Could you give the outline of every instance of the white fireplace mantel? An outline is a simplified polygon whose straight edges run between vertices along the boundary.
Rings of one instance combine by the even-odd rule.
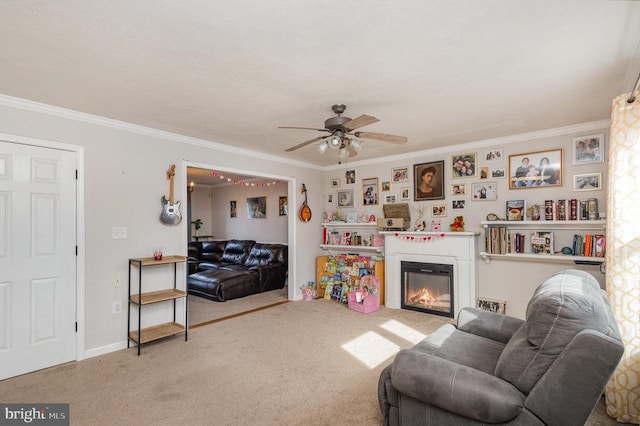
[[[400,309],[401,305],[401,270],[400,265],[402,261],[437,263],[453,265],[454,274],[454,312],[455,318],[462,307],[475,307],[478,286],[477,271],[477,238],[480,233],[470,232],[395,232],[385,231],[379,233],[385,237],[385,306],[389,308]]]

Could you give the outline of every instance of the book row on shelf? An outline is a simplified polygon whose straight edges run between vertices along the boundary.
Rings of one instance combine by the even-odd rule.
[[[374,273],[375,263],[383,260],[383,256],[362,256],[350,254],[342,254],[329,257],[317,288],[317,297],[322,297],[325,299],[338,301],[342,303],[347,303],[348,293],[359,288],[361,277]],[[368,294],[373,294],[379,290],[375,288],[367,289]]]
[[[492,254],[510,254],[525,253],[529,252],[533,254],[555,254],[554,239],[554,233],[551,231],[533,231],[530,235],[529,245],[526,244],[526,234],[512,231],[506,227],[500,226],[488,227],[485,234],[486,252]],[[606,237],[602,234],[574,234],[571,253],[563,253],[577,256],[594,257],[605,257]]]
[[[506,202],[506,218],[510,221],[521,221],[527,216],[532,220],[541,220],[543,216],[545,220],[561,221],[568,220],[599,220],[598,201],[596,198],[590,198],[586,200],[571,199],[549,200],[545,200],[544,205],[534,204],[527,208],[524,200],[510,200]]]

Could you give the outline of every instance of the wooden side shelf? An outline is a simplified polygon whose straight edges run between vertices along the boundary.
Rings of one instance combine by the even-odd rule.
[[[131,302],[140,305],[155,303],[163,301],[175,299],[182,298],[186,296],[186,292],[182,290],[176,289],[167,289],[153,292],[143,293],[140,302],[140,295],[136,294],[131,296]]]
[[[185,326],[174,322],[168,322],[170,323],[160,324],[140,330],[140,332],[136,331],[131,331],[129,336],[134,342],[143,344],[184,332],[185,330]],[[138,338],[139,334],[141,336],[140,341]]]

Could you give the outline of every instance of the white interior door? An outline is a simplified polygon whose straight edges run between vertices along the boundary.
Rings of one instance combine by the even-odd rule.
[[[77,359],[76,358],[76,153],[67,151],[0,141],[0,380]]]

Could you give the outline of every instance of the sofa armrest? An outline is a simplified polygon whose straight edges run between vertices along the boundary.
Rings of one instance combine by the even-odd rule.
[[[259,274],[259,284],[261,292],[269,290],[273,290],[284,286],[284,282],[286,275],[283,263],[271,263],[271,264],[251,266],[248,270],[257,271]]]
[[[422,352],[404,349],[398,353],[392,365],[391,380],[393,387],[401,393],[423,402],[477,421],[487,423],[497,423],[506,422],[515,418],[522,412],[525,398],[516,388],[507,382],[486,373]]]
[[[461,331],[476,335],[506,344],[511,338],[517,329],[521,327],[524,321],[520,319],[496,313],[473,308],[463,308],[460,312],[458,317],[457,328]]]

